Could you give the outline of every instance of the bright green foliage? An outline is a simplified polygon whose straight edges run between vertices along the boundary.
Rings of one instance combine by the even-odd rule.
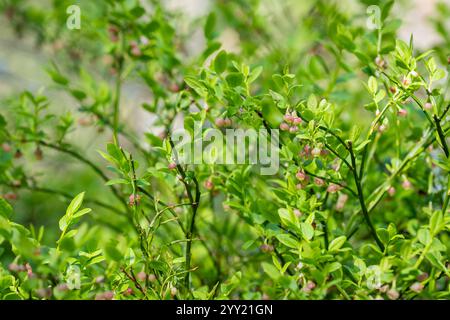
[[[51,52],[51,61],[44,68],[53,84],[44,91],[25,91],[2,99],[0,125],[0,298],[5,299],[376,299],[450,299],[450,232],[449,76],[450,32],[445,24],[450,8],[440,3],[432,22],[441,40],[432,48],[416,49],[418,39],[402,40],[396,35],[402,23],[394,14],[403,10],[403,4],[379,0],[381,29],[367,28],[365,10],[373,1],[355,1],[355,7],[347,8],[338,1],[271,1],[259,0],[211,1],[211,14],[194,19],[155,0],[79,1],[83,19],[81,30],[65,29],[66,8],[72,1],[53,1],[53,6],[38,7],[34,1],[1,1],[0,8],[17,34],[35,38],[38,45]],[[230,120],[228,128],[280,129],[280,167],[276,175],[262,176],[256,166],[207,164],[175,165],[171,131],[180,118],[191,133],[197,120],[207,127],[222,127],[216,120]],[[139,84],[148,95],[143,102],[124,103],[123,98],[128,84]],[[239,37],[237,48],[227,50],[221,39],[226,30],[233,30]],[[153,117],[152,129],[139,130],[137,123],[144,113]],[[87,151],[83,140],[101,142]],[[200,29],[201,45],[191,43]],[[294,130],[291,117],[300,119]]]

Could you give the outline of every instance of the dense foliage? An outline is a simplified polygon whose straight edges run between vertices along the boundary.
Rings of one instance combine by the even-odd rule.
[[[65,26],[71,1],[51,1],[3,0],[0,4],[5,20],[19,40],[33,38],[37,47],[52,57],[43,67],[54,83],[41,90],[27,90],[2,99],[0,113],[0,295],[2,299],[413,299],[449,299],[449,276],[450,225],[449,202],[450,191],[448,59],[450,41],[444,20],[450,15],[450,8],[440,3],[432,22],[441,38],[440,43],[428,51],[415,49],[415,38],[402,42],[396,35],[402,21],[397,18],[405,2],[356,0],[349,9],[339,1],[274,1],[252,0],[212,1],[207,16],[191,17],[181,11],[167,8],[163,1],[76,1],[81,9],[81,29],[70,30]],[[179,164],[173,155],[171,133],[177,120],[191,131],[194,121],[201,121],[205,128],[251,128],[280,129],[280,168],[275,175],[263,176],[255,165]],[[139,84],[148,94],[142,103],[136,99],[123,102],[129,83]],[[380,9],[380,28],[368,28],[366,10],[373,3]],[[137,123],[148,114],[154,120],[142,131]],[[238,39],[234,47],[226,47],[225,32]]]

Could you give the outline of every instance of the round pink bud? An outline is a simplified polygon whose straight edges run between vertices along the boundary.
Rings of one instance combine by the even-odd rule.
[[[322,186],[326,183],[325,182],[323,179],[316,177],[314,177],[314,183],[318,186]]]
[[[346,194],[340,194],[337,201],[336,206],[336,210],[338,211],[342,211],[348,199],[348,195]]]
[[[296,178],[301,181],[305,180],[306,176],[306,174],[302,171],[298,171],[296,174]]]
[[[293,122],[294,118],[293,116],[289,114],[285,114],[283,118],[286,122],[291,123]]]
[[[11,263],[10,265],[9,263],[8,269],[11,271],[16,272],[20,271],[20,267],[19,265],[15,263]]]
[[[280,124],[280,129],[283,131],[288,131],[290,127],[289,126],[287,123],[284,122]]]
[[[289,132],[292,133],[294,133],[298,131],[298,127],[294,126],[293,126],[289,128]]]
[[[386,126],[384,124],[380,124],[382,125],[379,125],[378,130],[380,133],[384,133],[382,132],[386,131]]]
[[[312,281],[309,280],[306,285],[307,288],[311,290],[315,288],[316,286],[316,284]]]
[[[403,109],[401,109],[398,111],[398,115],[402,117],[406,117],[407,115],[407,110]]]
[[[211,190],[215,187],[214,186],[213,182],[209,179],[205,181],[204,185],[207,190]]]
[[[296,185],[296,188],[300,190],[301,189],[303,189],[303,185],[300,183]]]
[[[302,212],[298,209],[294,209],[293,212],[296,217],[301,217],[302,216]]]
[[[225,124],[225,120],[222,118],[217,118],[215,121],[216,126],[221,127],[223,127]]]
[[[170,290],[170,292],[171,296],[175,296],[178,292],[177,288],[176,287],[172,287]]]
[[[131,194],[129,197],[129,205],[132,206],[138,205],[140,204],[141,196],[138,194],[134,195],[136,194]]]
[[[231,119],[227,118],[225,118],[224,121],[224,125],[228,127],[232,125],[232,123]]]
[[[8,143],[3,143],[2,146],[3,151],[7,153],[11,152],[12,148],[11,147]]]
[[[338,191],[342,188],[341,186],[333,183],[332,183],[328,186],[327,191],[327,192],[332,193],[334,193]]]
[[[260,250],[265,253],[268,253],[273,252],[274,249],[272,245],[268,244],[264,244],[260,246]]]
[[[387,295],[389,299],[394,300],[398,299],[399,297],[399,292],[397,290],[391,289],[387,291]]]
[[[403,78],[402,83],[404,86],[409,86],[411,82],[408,78]]]
[[[176,163],[172,162],[173,163],[169,163],[168,168],[170,170],[172,170],[176,168],[177,167]]]
[[[421,282],[425,281],[428,277],[429,276],[428,273],[425,272],[417,276],[417,280],[420,282]]]
[[[127,288],[124,293],[126,295],[132,295],[134,293],[132,288]]]
[[[424,109],[429,110],[433,109],[432,108],[432,104],[429,102],[427,102],[426,104],[425,102]]]
[[[155,274],[149,274],[148,279],[150,282],[155,282],[156,281],[156,277]]]
[[[302,123],[302,119],[300,117],[296,117],[293,119],[293,123],[297,125],[301,124]]]
[[[136,278],[140,281],[145,281],[147,277],[146,273],[143,271],[139,272],[136,276]]]
[[[402,184],[402,187],[406,190],[407,190],[411,189],[412,185],[410,181],[407,179],[405,179]]]
[[[311,151],[311,147],[309,145],[305,145],[303,149],[303,150],[305,154],[306,155],[310,155]]]
[[[142,53],[139,47],[136,45],[137,46],[132,46],[131,53],[133,56],[138,57],[142,55]]]
[[[394,187],[391,186],[388,190],[387,193],[388,191],[389,196],[391,196],[391,197],[395,195],[396,191]]]
[[[413,292],[419,293],[423,290],[424,286],[423,284],[419,282],[416,282],[410,286],[410,290],[415,291]]]

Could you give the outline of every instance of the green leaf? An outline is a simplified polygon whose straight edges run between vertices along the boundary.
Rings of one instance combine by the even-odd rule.
[[[9,218],[11,215],[13,211],[11,206],[10,205],[5,199],[1,198],[0,199],[0,215],[1,215],[6,218]]]
[[[312,226],[310,224],[306,223],[301,223],[300,226],[301,231],[304,238],[309,241],[310,240],[313,238],[314,234],[314,230]]]
[[[330,244],[329,243],[329,247],[328,251],[332,252],[336,252],[337,251],[343,246],[346,241],[346,236],[341,236],[332,240]]]
[[[195,78],[191,76],[186,76],[184,80],[188,86],[194,90],[198,95],[202,97],[206,96],[207,92],[201,82],[200,82]]]
[[[222,73],[226,70],[228,61],[227,53],[223,50],[219,52],[214,61],[214,69],[218,74]]]
[[[130,182],[128,180],[119,178],[118,179],[114,179],[110,180],[104,184],[107,186],[117,184],[129,184]]]
[[[296,240],[291,236],[287,234],[280,234],[276,235],[276,237],[280,242],[288,247],[295,249],[298,249],[299,247],[299,242]]]
[[[368,81],[368,87],[371,94],[374,95],[376,94],[378,87],[377,81],[375,77],[371,76]]]
[[[262,267],[264,271],[267,275],[274,280],[277,280],[281,275],[279,271],[272,265],[268,263],[264,262],[262,262]]]
[[[72,216],[80,207],[83,201],[84,196],[85,192],[81,192],[83,193],[78,194],[71,202],[66,211],[66,215],[68,216]]]
[[[421,243],[424,245],[426,245],[430,243],[432,239],[430,233],[428,229],[422,228],[418,231],[418,232],[417,236],[420,243]]]
[[[228,74],[226,78],[227,83],[232,87],[236,87],[242,85],[244,81],[244,77],[241,73],[235,72]]]
[[[212,39],[213,37],[215,27],[216,23],[216,17],[214,13],[212,12],[208,15],[204,28],[204,34],[207,39]]]
[[[435,211],[431,217],[430,220],[430,225],[429,223],[431,235],[432,237],[439,233],[443,227],[444,225],[444,219],[443,215],[441,211]]]
[[[254,68],[251,72],[249,76],[248,81],[249,84],[252,83],[259,77],[263,70],[263,67],[261,66],[257,66],[259,67]]]

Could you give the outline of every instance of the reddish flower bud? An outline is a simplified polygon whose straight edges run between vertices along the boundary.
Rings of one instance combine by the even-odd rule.
[[[12,192],[9,192],[5,194],[4,193],[3,197],[8,200],[13,200],[11,201],[17,200],[17,194],[16,194]]]
[[[407,190],[411,189],[412,185],[410,181],[407,179],[405,179],[402,184],[403,189]]]
[[[421,282],[425,281],[428,277],[429,276],[428,273],[425,272],[417,276],[417,280],[420,282]]]
[[[2,144],[2,148],[4,152],[8,153],[11,152],[12,149],[11,146],[7,143],[6,142]]]
[[[317,157],[321,155],[321,149],[317,147],[316,147],[312,149],[311,154],[312,156]]]
[[[298,171],[296,174],[296,178],[301,181],[304,181],[306,177],[306,174],[301,170],[302,171]]]
[[[399,292],[397,290],[391,289],[387,291],[387,295],[389,299],[394,300],[398,299],[399,297]]]
[[[227,118],[225,118],[224,121],[224,125],[228,127],[229,127],[233,124],[232,123],[231,119]]]
[[[303,189],[303,185],[300,183],[299,182],[296,186],[296,188],[300,190],[301,189]]]
[[[388,191],[389,196],[391,196],[391,197],[395,195],[396,191],[394,187],[391,186],[388,190],[387,193]]]
[[[134,195],[136,194],[131,194],[129,197],[129,206],[133,206],[138,205],[140,204],[141,196],[138,194]]]
[[[215,121],[216,126],[221,127],[223,127],[225,124],[225,122],[223,118],[217,118]]]
[[[314,183],[318,186],[322,186],[326,183],[325,182],[323,179],[316,177],[314,177]]]
[[[402,83],[404,86],[409,86],[411,82],[408,78],[403,78]]]
[[[283,123],[280,124],[280,129],[283,131],[288,131],[290,127],[289,126],[288,124],[283,122]]]
[[[293,123],[297,125],[301,124],[302,123],[302,119],[300,117],[296,117],[293,119]]]
[[[273,252],[274,248],[272,245],[268,244],[264,244],[260,246],[260,250],[265,253],[268,253]]]
[[[302,212],[298,209],[294,209],[293,211],[295,216],[297,217],[301,217],[302,216]]]
[[[334,193],[342,189],[343,188],[339,185],[332,183],[328,186],[327,191],[327,192],[332,193]]]
[[[287,123],[292,123],[294,119],[294,117],[293,116],[289,114],[285,114],[283,118]]]
[[[398,111],[398,115],[402,117],[406,117],[407,115],[407,110],[403,109],[401,109]]]
[[[432,104],[429,102],[427,102],[426,104],[425,102],[424,109],[429,110],[433,109],[432,108]]]
[[[212,190],[214,187],[214,183],[209,179],[205,181],[204,185],[207,190]]]
[[[348,199],[348,195],[344,194],[340,194],[337,201],[336,206],[336,210],[338,211],[342,211]]]
[[[424,286],[423,284],[419,282],[416,282],[410,286],[410,290],[415,291],[413,292],[419,293],[423,290]]]
[[[169,163],[168,168],[170,170],[172,170],[176,168],[177,167],[176,163],[172,162],[173,163]]]
[[[136,278],[140,281],[145,281],[147,278],[147,274],[143,271],[139,272],[136,276]]]
[[[392,94],[395,94],[397,92],[397,88],[395,87],[390,87],[389,90]]]
[[[289,132],[292,133],[294,133],[298,131],[298,127],[294,126],[293,126],[289,128]]]

